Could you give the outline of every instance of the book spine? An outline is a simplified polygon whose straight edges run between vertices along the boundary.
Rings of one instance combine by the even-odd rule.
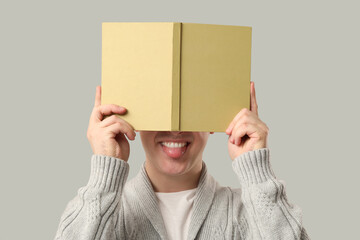
[[[181,51],[181,23],[176,23],[176,21],[173,25],[173,52],[172,75],[172,94],[171,127],[171,131],[179,131],[180,129],[180,83],[181,75],[180,77]]]

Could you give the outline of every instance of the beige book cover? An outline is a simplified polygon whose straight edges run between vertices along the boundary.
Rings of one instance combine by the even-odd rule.
[[[250,108],[250,79],[251,57],[251,27],[227,25],[169,22],[103,22],[102,27],[102,77],[101,81],[102,89],[101,104],[115,104],[126,107],[128,111],[125,115],[117,115],[125,120],[137,130],[144,131],[189,131],[224,132],[232,120],[242,108]]]

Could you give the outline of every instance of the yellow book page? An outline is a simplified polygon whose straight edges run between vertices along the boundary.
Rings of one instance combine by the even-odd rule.
[[[203,131],[224,132],[232,120],[241,109],[250,107],[250,84],[251,50],[251,27],[225,25],[182,23],[181,52],[180,109],[180,127],[181,131]]]
[[[173,33],[174,23],[132,22],[104,22],[102,26],[102,104],[115,104],[126,107],[128,111],[126,115],[117,115],[132,125],[135,130],[149,130],[158,131],[171,129],[172,104],[173,54]]]

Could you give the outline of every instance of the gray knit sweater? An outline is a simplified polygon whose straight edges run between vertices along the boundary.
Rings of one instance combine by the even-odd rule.
[[[270,165],[268,147],[244,153],[233,160],[232,167],[239,180],[241,188],[222,187],[208,172],[204,160],[200,179],[196,192],[187,240],[198,239],[282,239],[286,240],[299,239],[309,239],[302,224],[302,213],[299,207],[288,202],[284,188],[284,184],[275,177]],[[129,164],[121,159],[100,155],[93,155],[91,159],[91,169],[90,178],[86,186],[79,189],[77,196],[68,203],[64,212],[61,217],[55,239],[60,240],[79,239],[144,239],[148,240],[157,239],[168,239],[166,230],[153,188],[146,172],[144,162],[137,176],[127,182]]]

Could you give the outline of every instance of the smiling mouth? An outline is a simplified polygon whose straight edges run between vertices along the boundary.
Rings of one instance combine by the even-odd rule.
[[[183,156],[186,152],[188,148],[191,143],[189,142],[160,142],[163,152],[169,157],[175,159],[177,159]]]

